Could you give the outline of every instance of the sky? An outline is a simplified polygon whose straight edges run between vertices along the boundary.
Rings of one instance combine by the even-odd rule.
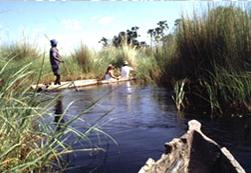
[[[182,14],[187,14],[189,15],[196,11],[207,8],[208,2],[206,1],[90,1],[50,0],[44,1],[40,0],[6,1],[1,0],[0,3],[0,44],[6,44],[13,43],[25,39],[41,49],[47,50],[50,46],[48,39],[57,39],[59,50],[64,54],[69,54],[79,47],[81,43],[92,49],[98,50],[103,46],[98,41],[103,37],[111,39],[121,31],[125,31],[134,26],[138,26],[139,28],[138,33],[142,36],[137,40],[149,43],[150,39],[147,34],[147,30],[156,27],[158,22],[166,19],[171,31],[175,20],[181,17]]]

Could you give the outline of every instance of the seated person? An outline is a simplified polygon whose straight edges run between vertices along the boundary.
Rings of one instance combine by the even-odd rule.
[[[122,68],[121,69],[121,78],[126,79],[130,77],[130,72],[134,70],[132,67],[128,66],[128,62],[126,61],[124,61],[124,64]]]
[[[112,73],[114,73],[113,70],[114,68],[112,64],[110,64],[107,69],[104,77],[104,80],[117,79],[118,81],[119,77],[117,77]]]

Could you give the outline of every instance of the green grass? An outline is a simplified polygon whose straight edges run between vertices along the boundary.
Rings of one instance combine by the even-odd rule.
[[[38,48],[36,44],[32,42],[27,38],[24,37],[22,40],[14,42],[14,43],[7,45],[3,45],[0,49],[0,56],[8,59],[9,58],[13,58],[18,61],[19,60],[21,60],[29,58],[37,59],[38,58],[41,56],[41,53]]]
[[[188,97],[184,96],[184,99],[187,99],[191,107],[198,106],[193,101],[197,96],[210,104],[211,114],[223,114],[227,109],[227,105],[232,105],[232,112],[236,108],[237,113],[245,102],[246,103],[250,95],[250,69],[251,35],[250,31],[251,23],[251,15],[246,11],[244,11],[237,7],[231,5],[226,7],[217,7],[208,9],[208,12],[200,16],[195,13],[192,18],[186,17],[182,17],[180,25],[178,25],[176,32],[176,48],[173,61],[167,68],[175,81],[179,81],[186,78],[189,79],[186,88],[196,88],[196,87],[190,85],[197,85],[197,92],[196,89],[186,91]],[[177,98],[180,95],[179,90],[177,90],[176,94]],[[183,83],[177,83],[179,89]],[[173,66],[180,70],[173,71]],[[248,112],[250,110],[244,109]]]
[[[0,75],[3,82],[0,87],[0,152],[0,172],[49,172],[56,169],[59,170],[64,169],[64,166],[60,160],[64,155],[78,151],[79,152],[89,152],[94,150],[103,152],[103,148],[82,148],[74,149],[67,140],[69,135],[74,135],[76,139],[87,143],[91,142],[88,138],[89,134],[93,132],[106,135],[116,143],[109,135],[97,128],[97,124],[92,125],[87,127],[86,131],[79,131],[70,125],[75,121],[84,121],[81,116],[91,110],[99,100],[99,99],[86,107],[85,111],[73,116],[68,121],[61,125],[61,130],[57,130],[47,123],[43,121],[44,118],[50,116],[54,117],[53,113],[48,112],[49,108],[56,102],[57,98],[49,98],[50,101],[43,102],[38,93],[30,92],[28,83],[29,83],[35,72],[30,69],[32,69],[41,75],[42,69],[33,69],[32,62],[18,65],[11,59],[8,61],[2,59],[0,64],[1,68]],[[69,105],[61,116],[62,118],[71,105]],[[104,113],[105,116],[108,113]]]
[[[250,74],[251,64],[250,58],[251,48],[251,17],[249,13],[233,6],[208,9],[204,16],[195,15],[191,18],[183,16],[180,23],[168,41],[160,47],[136,49],[126,46],[119,48],[109,47],[97,52],[83,45],[78,48],[69,56],[64,58],[65,63],[61,64],[62,80],[88,79],[93,78],[102,79],[108,65],[113,64],[116,68],[117,75],[119,75],[119,69],[122,65],[124,60],[128,61],[131,66],[136,69],[135,75],[137,79],[150,83],[164,84],[173,87],[176,94],[174,100],[179,110],[190,112],[194,111],[198,114],[206,112],[211,117],[250,112],[251,78]],[[29,91],[31,83],[48,83],[54,80],[47,53],[40,53],[33,44],[20,42],[8,47],[1,47],[0,70],[0,76],[4,81],[0,88],[0,172],[49,172],[56,168],[63,169],[65,165],[60,160],[67,153],[73,153],[75,149],[67,142],[67,134],[73,134],[81,141],[89,143],[88,135],[93,132],[104,134],[113,140],[109,135],[97,128],[97,124],[88,127],[86,131],[79,131],[70,125],[75,121],[85,121],[80,117],[96,105],[96,101],[87,107],[85,111],[62,124],[55,124],[62,127],[58,132],[50,125],[42,121],[45,115],[54,117],[52,113],[48,112],[49,106],[56,103],[57,97],[48,102],[36,102],[40,94]],[[78,151],[89,151],[89,148],[79,148]],[[95,150],[104,151],[100,147]]]
[[[212,8],[201,16],[195,14],[191,18],[183,16],[180,23],[172,34],[170,39],[161,46],[152,48],[135,49],[125,46],[119,48],[109,47],[97,52],[91,50],[83,44],[69,56],[64,58],[65,63],[61,64],[62,80],[88,79],[93,78],[102,79],[109,63],[115,65],[117,75],[119,75],[119,69],[122,65],[124,60],[128,61],[130,65],[136,69],[135,76],[145,82],[171,85],[176,93],[174,99],[176,105],[179,110],[188,112],[205,113],[211,117],[229,115],[233,113],[246,113],[251,111],[251,79],[250,73],[251,65],[250,57],[251,49],[251,17],[249,13],[233,6]],[[87,107],[85,111],[64,123],[60,131],[56,131],[52,127],[41,121],[45,115],[54,116],[47,111],[50,105],[56,103],[56,98],[47,103],[35,102],[39,94],[29,91],[31,83],[48,83],[54,80],[47,53],[40,53],[33,44],[25,42],[1,48],[0,69],[0,77],[3,81],[0,86],[0,172],[43,172],[52,170],[56,167],[63,168],[60,158],[65,154],[75,152],[70,144],[65,142],[68,134],[73,134],[82,141],[90,142],[87,135],[94,131],[108,135],[98,129],[96,124],[89,127],[87,131],[79,131],[70,126],[75,120],[84,121],[80,116],[92,108],[96,102]],[[89,149],[82,148],[78,150],[85,151]]]
[[[211,114],[217,114],[221,115],[227,112],[227,105],[231,105],[231,110],[238,112],[242,109],[249,112],[250,80],[250,75],[251,63],[250,59],[251,47],[251,16],[247,9],[241,9],[233,5],[221,7],[210,7],[202,14],[194,12],[193,17],[181,16],[180,22],[176,27],[173,33],[168,35],[162,45],[151,47],[136,49],[125,45],[119,48],[107,47],[97,52],[82,44],[69,56],[64,58],[65,63],[61,65],[62,81],[81,79],[92,79],[90,78],[102,79],[109,64],[114,64],[116,75],[119,75],[119,70],[125,59],[136,71],[134,74],[138,80],[142,81],[166,86],[173,89],[176,93],[175,102],[178,108],[182,108],[185,110],[196,107]],[[35,73],[28,77],[34,84],[39,76],[41,83],[48,83],[55,80],[50,66],[48,55],[39,53],[32,54],[33,50],[37,49],[27,42],[21,50],[31,50],[24,53],[17,53],[21,51],[18,46],[14,46],[13,51],[15,56],[19,55],[23,58],[15,58],[15,62],[13,66],[23,66],[22,64],[32,63],[29,69]],[[13,55],[6,49],[2,49],[2,55]],[[39,69],[43,63],[43,68],[40,76]],[[202,101],[203,107],[196,100]]]
[[[142,79],[142,81],[154,83],[154,81],[161,81],[161,77],[164,69],[165,53],[166,50],[162,49],[151,49],[149,48],[135,49],[129,46],[125,46],[118,48],[113,47],[109,47],[97,52],[88,48],[88,47],[81,43],[80,46],[74,50],[74,52],[68,56],[63,58],[65,62],[60,64],[60,70],[62,75],[62,81],[76,80],[83,79],[91,79],[93,78],[101,80],[103,77],[109,64],[113,64],[115,67],[115,73],[118,77],[120,74],[120,69],[126,59],[135,70],[134,75],[138,79]],[[36,80],[39,76],[39,83],[52,83],[55,79],[51,69],[48,54],[48,52],[39,52],[33,53],[32,49],[33,50],[37,50],[33,44],[29,43],[25,43],[23,48],[19,47],[20,43],[17,42],[9,46],[12,47],[11,51],[5,47],[1,47],[1,55],[7,60],[11,57],[15,57],[10,65],[14,66],[21,67],[25,64],[30,63],[29,70],[33,71],[32,75],[29,76],[30,81],[29,84],[36,83]],[[20,53],[20,50],[25,50],[30,50],[25,53]],[[40,74],[40,70],[42,66],[41,76]]]

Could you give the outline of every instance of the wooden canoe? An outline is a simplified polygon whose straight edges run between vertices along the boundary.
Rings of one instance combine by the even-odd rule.
[[[114,83],[118,83],[127,81],[134,80],[134,78],[122,78],[124,79],[114,80],[116,79],[104,80],[91,79],[83,80],[79,80],[71,81],[61,82],[61,85],[54,85],[54,83],[48,84],[37,84],[31,85],[31,89],[38,91],[55,91],[65,89],[73,88],[77,89],[83,87],[95,85],[109,84]]]
[[[143,167],[139,171],[138,173],[201,173],[245,173],[245,171],[242,167],[229,151],[224,147],[222,147],[214,141],[200,131],[201,125],[197,120],[192,120],[188,122],[189,128],[185,134],[179,138],[175,138],[170,142],[165,144],[166,150],[159,160],[155,161],[153,159],[149,158]]]
[[[122,78],[118,80],[114,79],[106,80],[103,80],[97,81],[97,84],[105,84],[116,83],[128,81],[132,80],[136,80],[133,78]]]

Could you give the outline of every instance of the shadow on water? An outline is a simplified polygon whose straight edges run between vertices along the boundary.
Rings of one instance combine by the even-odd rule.
[[[106,85],[84,88],[77,92],[73,90],[66,90],[61,93],[62,97],[57,102],[54,110],[55,115],[54,120],[58,125],[75,115],[80,114],[85,110],[87,106],[102,96],[102,99],[88,112],[81,115],[82,121],[74,121],[71,126],[82,132],[86,130],[93,125],[103,131],[93,131],[87,135],[87,139],[84,141],[70,135],[67,139],[73,148],[103,148],[106,152],[89,151],[91,152],[76,152],[67,156],[64,161],[68,164],[65,173],[136,173],[148,158],[159,159],[164,150],[164,143],[170,141],[176,137],[180,137],[186,130],[188,122],[190,118],[184,118],[187,116],[178,116],[170,92],[163,88],[148,86],[141,86],[128,82],[127,83],[112,85]],[[241,119],[229,120],[213,121],[209,119],[198,119],[202,124],[202,131],[211,138],[223,146],[226,146],[242,165],[247,172],[251,171],[250,164],[248,161],[251,157],[251,149],[250,134],[251,120],[248,116]],[[73,101],[75,103],[64,113],[64,105],[67,105]],[[109,138],[108,134],[116,140],[117,144]],[[62,113],[66,115],[62,118]]]

